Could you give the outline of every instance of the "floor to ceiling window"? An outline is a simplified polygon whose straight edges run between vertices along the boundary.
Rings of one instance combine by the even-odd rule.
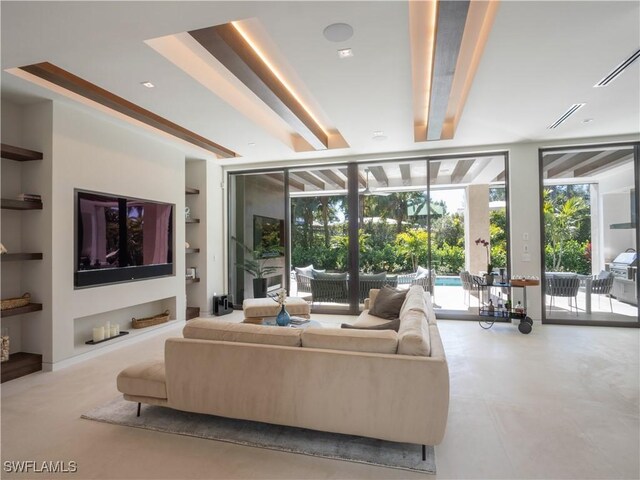
[[[637,216],[637,145],[604,145],[585,148],[558,148],[542,150],[540,156],[542,179],[541,200],[541,219],[544,239],[543,262],[544,319],[550,323],[621,325],[638,323],[637,251],[638,247]]]
[[[289,169],[289,195],[291,231],[291,295],[302,297],[311,302],[314,311],[343,311],[350,306],[348,291],[348,265],[350,240],[348,231],[347,186],[347,168],[332,166],[331,168],[309,169]]]
[[[508,267],[508,228],[506,175],[507,161],[504,153],[474,156],[449,156],[429,159],[429,190],[430,205],[429,232],[431,269],[436,275],[434,283],[434,298],[441,318],[476,317],[480,303],[480,293],[477,287],[478,280],[486,273],[491,272],[498,276],[503,275],[506,280],[509,276]],[[485,299],[509,294],[497,288],[485,295]]]
[[[285,253],[286,249],[285,192],[285,175],[283,171],[236,174],[230,175],[229,218],[229,291],[233,296],[233,301],[240,305],[244,299],[258,297],[281,288],[286,288],[287,272]]]
[[[465,283],[466,275],[478,277],[490,268],[498,275],[501,269],[508,277],[508,235],[506,179],[506,153],[445,157],[286,169],[273,172],[254,172],[230,175],[230,289],[237,301],[254,296],[252,278],[245,270],[247,257],[282,270],[268,274],[267,289],[288,288],[291,295],[307,298],[315,312],[355,312],[361,309],[370,289],[390,285],[402,288],[419,285],[434,295],[435,305],[442,315],[453,318],[478,316],[478,292],[476,287]],[[479,238],[487,242],[488,248],[475,242]]]

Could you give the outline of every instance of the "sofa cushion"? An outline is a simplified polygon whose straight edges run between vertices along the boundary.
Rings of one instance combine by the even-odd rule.
[[[355,329],[370,330],[395,330],[397,333],[400,325],[400,319],[398,318],[393,320],[382,323],[373,324],[369,325],[363,325],[358,323],[352,324],[342,323],[341,328]]]
[[[399,318],[401,308],[405,301],[407,290],[401,290],[388,286],[384,286],[378,293],[374,303],[370,308],[369,313],[372,315],[391,320],[392,319]]]
[[[183,330],[183,338],[249,343],[297,347],[301,346],[300,329],[242,323],[221,322],[216,320],[203,318],[189,321]]]
[[[426,316],[423,312],[416,310],[408,310],[400,320],[400,327],[398,333],[398,354],[420,356],[430,356],[430,348],[429,327]]]
[[[370,314],[369,310],[365,309],[361,313],[352,325],[365,327],[378,325],[387,323],[389,320],[378,317]]]
[[[296,274],[297,272],[300,276],[301,275],[309,277],[313,277],[313,271],[314,269],[312,264],[306,267],[294,267]]]
[[[117,389],[122,393],[132,396],[166,399],[167,395],[165,371],[165,366],[163,361],[146,361],[129,367],[119,373],[117,377]]]
[[[351,329],[329,328],[319,328],[309,327],[302,332],[302,346],[305,348],[313,348],[359,352],[392,354],[396,353],[398,344],[397,333],[392,330],[367,330]]]
[[[400,313],[400,317],[402,320],[403,315],[407,312],[411,310],[419,311],[426,315],[427,311],[424,298],[424,292],[423,288],[419,285],[414,285],[409,288],[407,293],[405,301],[402,306]]]

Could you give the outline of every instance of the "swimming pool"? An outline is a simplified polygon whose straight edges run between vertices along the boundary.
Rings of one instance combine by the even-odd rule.
[[[454,276],[437,276],[436,279],[435,285],[438,286],[462,286],[462,283],[460,277]]]

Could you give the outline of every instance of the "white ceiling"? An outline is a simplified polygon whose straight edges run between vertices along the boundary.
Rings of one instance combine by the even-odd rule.
[[[7,73],[5,69],[46,61],[54,64],[241,154],[242,158],[218,160],[222,165],[275,161],[530,141],[640,133],[640,60],[606,88],[591,87],[640,46],[640,1],[528,2],[502,1],[454,139],[416,144],[413,139],[408,3],[400,2],[1,2],[2,97],[22,103],[33,97],[68,100]],[[296,153],[146,45],[145,40],[247,18],[259,22],[327,119],[339,130],[351,148],[327,151]],[[350,23],[355,35],[347,42],[331,43],[322,36],[323,28],[334,22]],[[546,128],[574,103],[587,102],[579,112],[553,131]],[[337,48],[352,47],[354,58],[338,60]],[[384,131],[385,141],[372,139],[373,131]],[[157,87],[149,90],[139,83],[151,80]],[[201,151],[185,150],[187,154],[205,158]]]

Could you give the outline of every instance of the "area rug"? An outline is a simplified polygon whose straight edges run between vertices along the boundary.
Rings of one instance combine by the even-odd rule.
[[[136,416],[137,404],[118,398],[83,415],[82,418],[119,425],[227,442],[242,445],[379,466],[420,472],[432,474],[436,474],[435,453],[433,447],[426,446],[426,461],[422,460],[421,445],[391,442],[356,436],[329,433],[299,428],[282,426],[179,411],[164,407],[143,405],[140,418]]]

